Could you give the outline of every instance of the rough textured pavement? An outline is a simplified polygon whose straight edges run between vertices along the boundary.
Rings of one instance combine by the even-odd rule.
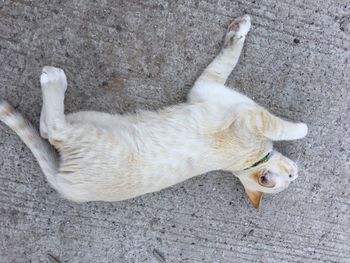
[[[259,210],[252,209],[238,180],[228,173],[214,172],[200,176],[168,189],[124,202],[75,204],[62,199],[47,183],[31,153],[12,131],[0,123],[0,262],[274,262],[350,262],[350,106],[350,62],[350,3],[343,0],[296,0],[184,1],[111,1],[58,0],[50,1],[0,1],[0,96],[15,106],[38,127],[41,103],[39,76],[42,65],[54,65],[64,68],[68,77],[69,85],[66,102],[67,112],[88,109],[116,112],[128,112],[137,109],[154,109],[184,101],[187,93],[195,79],[220,49],[226,27],[236,17],[248,12],[252,17],[252,29],[248,36],[243,55],[228,84],[247,94],[276,114],[292,120],[303,121],[309,124],[309,135],[303,140],[278,144],[276,148],[299,162],[300,176],[284,193],[267,196]]]

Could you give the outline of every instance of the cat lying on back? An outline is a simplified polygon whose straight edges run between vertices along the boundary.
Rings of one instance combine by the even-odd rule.
[[[99,200],[104,201],[118,201],[160,190],[183,181],[194,176],[214,170],[223,170],[230,171],[240,179],[254,207],[259,207],[261,197],[266,193],[277,193],[287,188],[291,181],[297,178],[297,167],[295,163],[273,149],[272,141],[302,139],[307,133],[307,126],[302,123],[294,123],[283,120],[273,115],[246,96],[225,86],[225,81],[237,63],[250,27],[250,17],[245,15],[232,22],[228,28],[223,48],[220,53],[204,71],[195,83],[188,96],[189,102],[154,112],[143,111],[133,115],[113,115],[106,113],[87,111],[64,115],[64,96],[67,86],[66,77],[62,69],[48,66],[44,67],[40,78],[43,100],[43,105],[40,120],[40,136],[30,124],[5,101],[0,101],[0,119],[15,131],[31,150],[39,163],[50,184],[66,198],[78,202]],[[50,143],[59,153],[59,161],[52,147],[41,137],[48,139]]]

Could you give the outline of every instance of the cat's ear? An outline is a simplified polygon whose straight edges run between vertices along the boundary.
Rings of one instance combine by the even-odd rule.
[[[259,208],[261,200],[265,193],[253,190],[248,190],[250,189],[245,188],[246,194],[247,192],[248,197],[252,204],[254,208]]]
[[[249,178],[251,177],[245,173],[244,173],[240,175],[237,174],[244,188],[246,193],[254,208],[259,208],[262,198],[263,197],[265,193],[262,192],[257,190],[254,181],[252,184],[252,182]]]
[[[284,120],[274,115],[263,109],[264,110],[259,110],[256,114],[255,118],[256,122],[256,127],[262,135],[268,138],[273,141],[286,140],[293,140],[300,139],[306,136],[308,129],[306,124],[302,123],[295,123]]]

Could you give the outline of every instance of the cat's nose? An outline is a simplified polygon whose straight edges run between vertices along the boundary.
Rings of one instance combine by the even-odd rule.
[[[298,176],[298,175],[297,171],[295,171],[291,172],[288,176],[289,176],[289,180],[292,181],[294,181]]]
[[[288,176],[290,181],[291,181],[295,180],[298,176],[298,169],[296,163],[290,160],[291,169]]]

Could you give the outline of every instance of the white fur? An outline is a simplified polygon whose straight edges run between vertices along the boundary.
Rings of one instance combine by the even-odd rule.
[[[273,116],[245,95],[224,86],[227,78],[237,63],[247,33],[250,27],[250,18],[246,15],[234,21],[229,27],[223,50],[206,69],[196,82],[188,97],[189,102],[154,112],[143,111],[133,115],[115,115],[97,112],[78,112],[65,116],[63,104],[67,83],[63,70],[52,67],[44,67],[40,79],[43,97],[43,106],[40,121],[40,132],[61,154],[59,167],[45,163],[51,161],[53,154],[46,152],[50,156],[49,160],[38,160],[42,167],[46,165],[52,168],[43,170],[52,185],[67,198],[78,202],[96,200],[113,201],[126,199],[165,188],[197,175],[211,171],[221,169],[233,172],[239,177],[247,189],[273,193],[282,190],[297,176],[297,169],[293,162],[277,153],[265,164],[252,169],[244,170],[272,150],[272,140],[303,138],[307,132],[306,125],[288,122]],[[275,177],[276,185],[274,189],[266,189],[252,180],[251,175],[262,168],[271,170]],[[18,120],[18,116],[0,108],[0,119],[19,132],[14,128]],[[19,135],[35,153],[41,150],[26,137]],[[33,133],[34,140],[39,140],[37,135]],[[293,174],[293,178],[289,178],[288,174]]]

